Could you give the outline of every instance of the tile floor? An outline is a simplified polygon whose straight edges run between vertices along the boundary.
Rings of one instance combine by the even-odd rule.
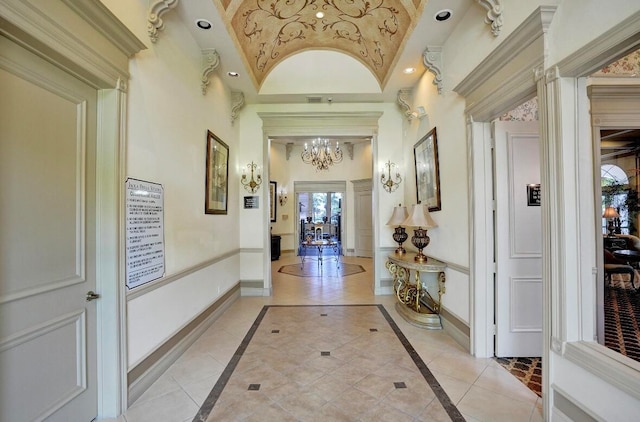
[[[277,272],[280,266],[298,262],[297,257],[285,254],[277,261],[272,262],[273,297],[240,297],[146,392],[116,421],[121,422],[191,422],[264,305],[335,304],[383,304],[408,339],[467,421],[510,421],[539,421],[543,420],[541,399],[492,359],[479,359],[471,356],[443,331],[424,330],[408,324],[394,309],[395,296],[374,296],[371,283],[372,260],[368,259],[345,257],[344,262],[362,265],[366,272],[341,278],[333,276],[326,269],[322,278],[298,277]],[[399,421],[399,415],[391,413],[380,413],[377,420]],[[260,420],[269,421],[266,413]],[[415,421],[430,419],[407,419]]]

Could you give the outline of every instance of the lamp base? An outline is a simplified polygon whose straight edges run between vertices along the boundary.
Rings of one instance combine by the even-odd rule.
[[[414,235],[411,240],[413,245],[418,249],[418,254],[414,257],[414,261],[418,262],[423,263],[427,261],[428,257],[421,252],[430,243],[430,239],[427,234],[427,229],[416,228],[414,231]]]
[[[395,228],[395,231],[393,235],[393,239],[398,243],[398,248],[394,251],[398,255],[404,255],[406,252],[402,245],[407,239],[408,238],[408,234],[406,232],[404,227],[399,226]]]
[[[422,253],[422,249],[421,248],[414,258],[414,261],[421,263],[423,263],[427,261],[428,259],[428,257]]]

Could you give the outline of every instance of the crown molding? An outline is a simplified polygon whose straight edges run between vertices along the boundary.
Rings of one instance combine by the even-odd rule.
[[[158,40],[159,31],[164,30],[164,22],[161,17],[170,10],[176,7],[178,3],[178,0],[156,0],[152,5],[149,10],[147,29],[149,37],[154,44]]]
[[[220,63],[220,59],[219,55],[216,50],[217,49],[202,49],[202,66],[201,87],[202,95],[206,95],[207,88],[209,84],[209,80],[212,73],[219,67]]]

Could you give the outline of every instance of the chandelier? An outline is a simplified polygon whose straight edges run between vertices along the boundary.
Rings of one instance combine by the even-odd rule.
[[[308,148],[308,144],[306,142],[301,157],[303,162],[315,166],[317,170],[328,170],[331,165],[342,162],[343,157],[343,153],[337,141],[336,142],[335,150],[333,152],[328,139],[317,139],[312,142],[311,150]]]

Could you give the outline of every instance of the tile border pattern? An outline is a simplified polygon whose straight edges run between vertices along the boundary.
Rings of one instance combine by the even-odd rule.
[[[192,422],[205,422],[232,375],[267,312],[270,308],[285,307],[360,307],[373,306],[378,308],[412,359],[452,421],[457,422],[464,422],[465,420],[462,415],[441,386],[387,311],[382,304],[361,304],[357,305],[265,305],[262,309],[231,359],[196,415]]]

